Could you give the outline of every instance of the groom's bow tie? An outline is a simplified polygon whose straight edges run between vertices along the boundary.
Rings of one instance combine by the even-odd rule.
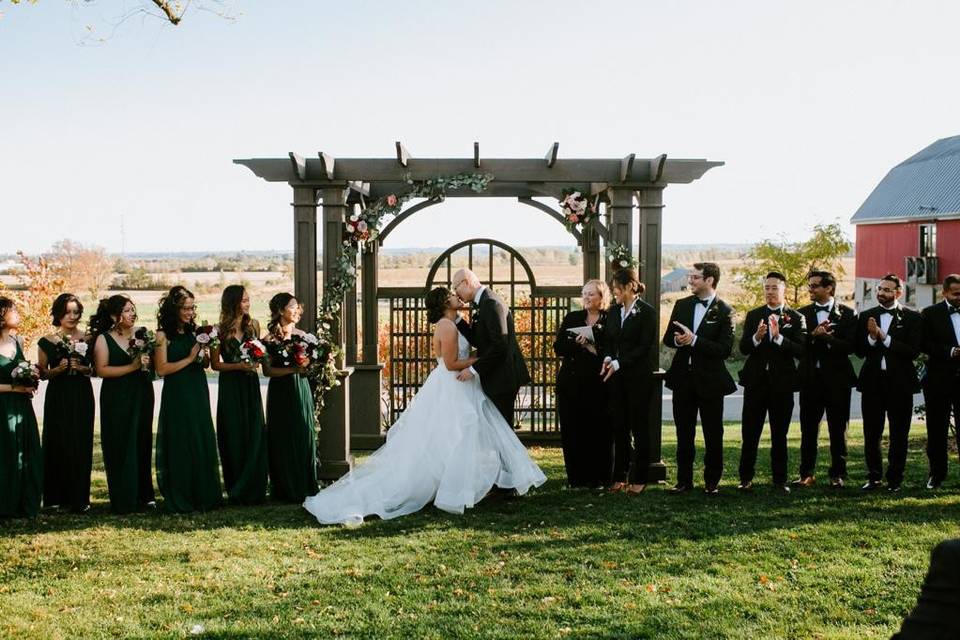
[[[815,308],[815,312],[825,312],[829,313],[831,309],[830,304],[822,305],[814,303]]]
[[[951,306],[947,309],[949,314],[953,314],[955,313],[960,314],[960,306]]]
[[[700,299],[698,298],[696,303],[701,305],[705,308],[709,306],[710,299]]]

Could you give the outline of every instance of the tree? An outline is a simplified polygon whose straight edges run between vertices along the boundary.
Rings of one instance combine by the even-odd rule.
[[[63,291],[63,282],[56,267],[43,257],[32,259],[19,250],[17,254],[22,269],[16,276],[24,288],[13,295],[18,304],[21,320],[18,334],[24,339],[25,349],[29,350],[31,343],[48,331],[51,322],[50,311],[52,303],[56,296]]]
[[[843,233],[839,222],[826,225],[813,226],[813,235],[805,241],[789,242],[784,239],[778,241],[766,239],[753,246],[746,255],[744,265],[733,269],[734,278],[742,286],[744,293],[737,302],[738,308],[747,309],[763,304],[761,283],[767,272],[778,271],[787,278],[787,303],[799,307],[801,291],[806,290],[808,272],[815,269],[831,271],[839,280],[845,272],[841,259],[850,252],[852,246]]]
[[[102,247],[84,245],[65,239],[54,244],[48,257],[68,290],[85,293],[95,300],[108,288],[112,280],[114,262],[106,253]]]

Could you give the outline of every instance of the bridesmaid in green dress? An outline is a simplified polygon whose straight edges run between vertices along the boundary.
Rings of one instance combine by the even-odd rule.
[[[156,446],[157,480],[166,511],[180,513],[210,510],[220,505],[222,500],[215,435],[210,409],[209,391],[204,370],[208,360],[195,335],[195,302],[193,294],[182,286],[174,286],[160,301],[156,350],[154,354],[157,373],[164,378],[160,407]]]
[[[101,300],[96,313],[90,320],[90,327],[94,337],[94,360],[95,372],[102,380],[100,395],[100,435],[111,509],[118,514],[127,514],[143,507],[155,508],[155,498],[151,473],[151,462],[154,395],[149,354],[130,353],[129,347],[136,331],[137,312],[134,303],[125,295],[116,294]]]
[[[302,369],[289,366],[271,358],[264,366],[264,373],[269,379],[266,414],[271,497],[285,502],[302,503],[307,496],[315,495],[318,491],[315,420],[311,389]],[[296,298],[288,293],[279,293],[270,300],[271,321],[268,326],[269,335],[267,339],[273,346],[280,345],[294,334],[303,334],[295,327],[303,311]]]
[[[35,516],[39,511],[43,479],[42,456],[37,422],[31,402],[34,392],[33,388],[13,384],[12,372],[19,362],[24,360],[22,344],[15,334],[20,322],[20,317],[13,300],[0,296],[0,421],[0,507],[0,519],[14,517]]]
[[[87,359],[87,336],[78,328],[84,306],[74,294],[62,293],[54,300],[51,310],[52,324],[59,331],[38,340],[38,366],[42,378],[49,380],[45,394],[42,442],[44,465],[44,479],[43,502],[46,507],[59,506],[81,514],[89,509],[94,427],[94,399],[90,376],[92,370]]]
[[[260,338],[260,325],[249,316],[250,296],[242,285],[229,285],[222,293],[219,331],[220,335],[220,346],[211,349],[211,367],[219,373],[219,383],[216,426],[218,446],[227,495],[231,502],[246,505],[262,503],[265,498],[267,483],[267,442],[259,377],[257,373],[258,363],[251,361],[241,362],[241,345],[248,340]]]

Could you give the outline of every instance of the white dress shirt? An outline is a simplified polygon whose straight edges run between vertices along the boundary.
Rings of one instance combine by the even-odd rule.
[[[621,328],[622,328],[627,317],[632,313],[639,298],[635,298],[632,304],[628,307],[622,307],[621,324]],[[607,356],[604,361],[610,364],[616,373],[620,367],[618,360],[610,358],[612,356]]]
[[[882,313],[880,316],[879,326],[881,331],[885,336],[882,342],[885,347],[889,348],[891,343],[891,338],[889,334],[889,330],[893,317],[893,313]],[[891,307],[880,307],[888,311],[895,312],[899,307],[899,303],[895,302]],[[878,341],[868,334],[867,341],[870,346],[875,346]],[[881,358],[881,370],[887,370],[887,365],[885,356]]]
[[[948,313],[948,316],[951,320],[958,345],[960,345],[960,313],[952,313]],[[950,312],[953,308],[948,301],[945,300],[944,303],[947,307],[948,312]]]
[[[474,297],[473,302],[474,306],[478,308],[482,294],[486,287],[481,285],[477,290]],[[468,369],[471,373],[479,379],[479,375],[476,371],[472,365]]]

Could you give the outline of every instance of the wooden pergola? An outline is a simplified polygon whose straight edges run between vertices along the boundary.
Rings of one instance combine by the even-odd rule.
[[[395,158],[334,158],[323,151],[311,158],[290,151],[287,158],[234,159],[268,182],[287,182],[293,190],[295,294],[304,306],[302,329],[316,331],[318,295],[318,243],[322,248],[322,271],[325,287],[343,250],[344,223],[351,211],[370,200],[411,190],[409,182],[472,172],[492,174],[487,190],[478,193],[470,190],[448,192],[446,197],[509,197],[536,208],[562,223],[560,210],[533,198],[559,199],[567,187],[602,198],[607,219],[572,232],[583,252],[583,280],[609,276],[609,266],[602,272],[601,241],[639,248],[640,276],[646,287],[645,299],[657,309],[659,318],[663,192],[666,185],[691,183],[722,162],[699,159],[670,159],[665,155],[639,159],[634,153],[620,159],[559,159],[559,143],[552,144],[544,158],[516,159],[481,158],[478,142],[474,144],[472,158],[415,158],[397,141]],[[380,438],[381,363],[377,361],[378,312],[378,248],[396,226],[420,210],[440,203],[435,198],[410,205],[384,227],[378,238],[361,253],[361,276],[358,283],[361,296],[362,356],[357,357],[356,289],[347,293],[340,307],[345,311],[333,329],[334,339],[342,346],[346,361],[337,362],[342,384],[328,392],[319,446],[321,478],[336,479],[352,467],[351,432]],[[661,418],[662,375],[657,375],[654,389],[638,390],[651,395],[651,420],[659,426]],[[663,478],[666,470],[660,458],[660,429],[652,429],[651,458],[655,478]],[[656,347],[649,362],[652,370],[659,371]],[[634,211],[640,212],[634,228]]]

